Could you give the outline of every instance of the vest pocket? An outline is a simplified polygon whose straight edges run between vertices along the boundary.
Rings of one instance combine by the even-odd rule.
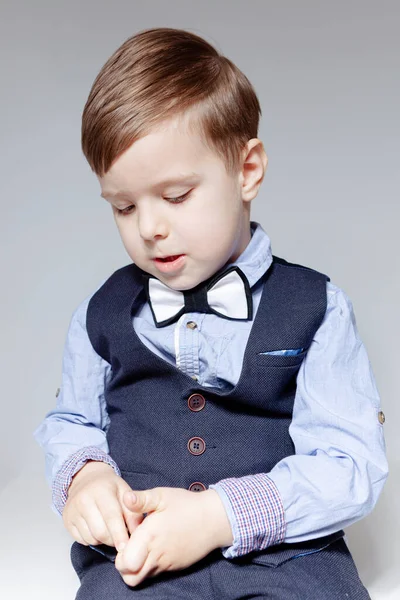
[[[266,367],[285,367],[296,366],[300,364],[306,356],[308,349],[293,355],[273,354],[256,353],[257,363]]]
[[[248,558],[248,562],[263,565],[270,567],[275,568],[290,560],[318,552],[326,548],[344,536],[344,531],[341,530],[330,535],[320,538],[292,544],[284,543],[268,548],[264,551],[253,553],[249,553]]]

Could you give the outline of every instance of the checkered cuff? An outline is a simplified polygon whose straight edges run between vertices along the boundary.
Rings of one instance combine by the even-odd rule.
[[[68,496],[68,489],[73,476],[85,465],[88,460],[102,461],[113,467],[117,475],[121,475],[119,468],[113,459],[105,452],[95,446],[89,446],[81,449],[73,454],[64,462],[54,478],[52,489],[52,498],[53,506],[61,516]]]
[[[252,551],[261,550],[284,541],[286,529],[284,510],[279,492],[274,482],[263,473],[237,478],[229,478],[221,480],[217,483],[209,486],[210,489],[215,489],[219,494],[225,506],[231,525],[234,538],[232,546],[221,549],[224,558],[232,558],[244,555]]]

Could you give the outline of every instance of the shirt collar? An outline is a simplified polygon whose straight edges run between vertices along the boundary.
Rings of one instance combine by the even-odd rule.
[[[249,282],[250,287],[254,286],[269,268],[272,262],[272,254],[270,238],[258,222],[252,221],[250,223],[252,237],[250,241],[239,257],[233,262],[228,265],[236,265],[244,272]]]

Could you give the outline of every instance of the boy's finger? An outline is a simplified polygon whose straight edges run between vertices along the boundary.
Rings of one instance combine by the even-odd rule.
[[[123,574],[137,573],[143,566],[148,556],[149,551],[148,549],[149,541],[147,532],[139,528],[131,537],[122,554],[119,558],[119,569],[122,575]]]
[[[127,490],[123,495],[123,501],[126,507],[133,512],[146,513],[154,511],[158,509],[161,499],[161,488],[155,487],[157,488],[153,488],[137,491],[139,490]]]
[[[81,517],[76,520],[76,527],[80,535],[84,541],[84,545],[96,545],[102,542],[104,540],[99,540],[93,532],[94,526],[93,517],[90,523],[83,517]]]
[[[86,545],[86,543],[80,534],[79,531],[75,525],[71,525],[70,530],[70,532],[74,539],[78,542],[83,545]]]
[[[102,543],[109,544],[111,540],[109,532],[102,515],[95,501],[92,501],[90,506],[86,506],[84,510],[75,521],[75,524],[79,531],[81,536],[87,545],[96,545]]]
[[[138,525],[142,522],[144,518],[143,514],[133,513],[127,509],[123,507],[123,512],[126,524],[128,528],[129,533],[132,534],[136,529]]]
[[[116,549],[119,550],[121,544],[127,544],[129,537],[122,511],[119,503],[116,499],[112,501],[108,498],[106,506],[99,506],[99,509],[109,532],[111,538]]]

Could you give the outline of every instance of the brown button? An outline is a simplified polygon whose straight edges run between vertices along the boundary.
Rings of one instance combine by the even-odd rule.
[[[60,392],[60,388],[57,388],[56,392],[55,397],[58,397]]]
[[[206,445],[204,440],[202,438],[198,437],[193,437],[189,440],[188,444],[188,448],[190,453],[194,455],[199,455],[203,453],[204,453]]]
[[[206,486],[203,483],[199,482],[193,482],[189,487],[188,489],[189,491],[198,492],[204,491],[206,490]]]
[[[188,405],[191,411],[199,411],[203,409],[205,405],[205,398],[200,394],[195,393],[191,395],[188,399]]]
[[[381,424],[383,424],[385,421],[385,416],[383,412],[381,410],[378,414],[378,419]]]
[[[193,321],[188,321],[186,325],[186,327],[193,330],[197,328],[197,324]]]

